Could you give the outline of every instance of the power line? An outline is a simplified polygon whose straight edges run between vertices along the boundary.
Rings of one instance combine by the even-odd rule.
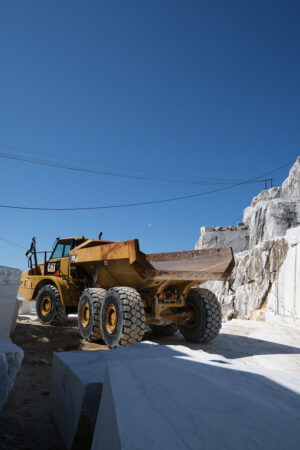
[[[23,210],[46,211],[80,211],[89,210],[110,209],[130,207],[158,204],[176,201],[194,198],[207,195],[218,192],[226,190],[249,183],[258,179],[276,172],[286,167],[291,165],[294,161],[289,161],[289,162],[277,168],[258,176],[246,181],[237,183],[231,185],[216,189],[199,193],[180,196],[166,199],[149,201],[131,203],[125,204],[109,205],[105,205],[90,207],[61,208],[53,208],[47,207],[43,208],[39,207],[31,207],[8,205],[0,205],[0,208],[15,209]]]
[[[128,175],[118,174],[112,172],[102,171],[98,170],[81,168],[53,162],[49,162],[33,160],[27,158],[23,158],[19,156],[12,155],[8,155],[0,152],[0,157],[13,160],[21,161],[39,165],[53,167],[70,170],[75,171],[104,175],[118,177],[134,179],[143,179],[141,180],[150,179],[152,178],[141,177],[143,176]]]
[[[26,247],[23,246],[14,242],[1,237],[0,236],[0,240],[15,246],[23,249],[27,250]]]
[[[175,180],[170,180],[176,182],[180,181],[195,184],[227,184],[239,182],[245,180],[238,180],[214,178],[206,178],[203,180],[196,179],[189,176],[188,179],[186,177],[182,177],[182,175],[166,173],[162,174],[154,173],[158,180],[162,177],[165,182],[166,176],[171,177],[175,177]],[[38,152],[16,146],[9,145],[0,143],[0,148],[7,149],[23,153],[25,153],[37,156],[44,156],[57,159],[63,160],[65,161],[70,159],[59,155],[51,153],[51,154],[43,152]],[[142,173],[141,179],[145,179],[149,180],[153,179],[153,173],[143,170],[139,170],[119,168],[114,167],[110,169],[119,171],[128,172],[137,172],[140,174]],[[45,161],[47,162],[41,161],[29,160],[25,158],[19,158],[19,156],[8,154],[3,154],[2,152],[2,157],[10,159],[14,159],[34,164],[38,164],[42,163],[51,165],[51,162]],[[80,167],[68,166],[67,164],[62,167],[58,164],[60,168],[64,168],[72,170],[76,170],[85,171],[85,170],[89,173],[97,173],[107,175],[111,175],[111,172],[97,171],[95,170],[92,172],[87,169]],[[88,161],[88,163],[95,165],[95,161]],[[113,173],[114,176],[119,176],[119,173]],[[80,163],[87,161],[77,160]]]
[[[229,185],[237,183],[244,182],[244,180],[220,179],[216,178],[196,179],[191,178],[187,179],[181,176],[169,174],[161,175],[156,174],[154,175],[146,175],[124,174],[119,173],[108,170],[101,170],[74,166],[67,164],[57,162],[49,161],[37,160],[26,157],[0,152],[0,158],[24,162],[31,164],[57,168],[67,170],[98,175],[110,176],[128,179],[149,181],[154,180],[176,183],[184,183],[198,185]],[[0,144],[0,147],[5,147],[24,152],[30,153],[35,155],[39,155],[38,153],[16,147]],[[246,183],[257,183],[264,182],[267,180],[251,180]]]

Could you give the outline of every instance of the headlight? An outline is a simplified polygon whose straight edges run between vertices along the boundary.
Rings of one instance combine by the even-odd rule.
[[[71,263],[75,263],[77,259],[77,254],[72,254],[70,257],[70,259]]]

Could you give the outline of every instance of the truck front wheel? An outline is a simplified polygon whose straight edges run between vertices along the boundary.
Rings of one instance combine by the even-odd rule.
[[[109,348],[114,348],[120,346],[128,346],[140,341],[141,341],[145,331],[145,316],[144,305],[140,295],[135,289],[128,287],[115,287],[109,289],[105,296],[101,307],[100,318],[100,324],[103,340]]]
[[[51,285],[44,285],[38,292],[36,299],[36,310],[39,321],[44,324],[53,324],[51,325],[62,324],[66,322],[67,316],[65,313],[63,305],[62,306],[60,295],[58,290],[55,286]]]
[[[186,310],[192,313],[192,318],[186,324],[179,327],[181,333],[185,338],[187,340],[193,342],[205,343],[210,341],[218,335],[222,324],[221,307],[214,293],[205,288],[201,288],[197,289],[191,289],[188,294],[186,300]]]
[[[100,327],[100,312],[101,304],[107,291],[101,288],[89,288],[84,290],[79,300],[78,311],[78,324],[81,336],[85,339],[91,341],[99,341],[102,337]]]

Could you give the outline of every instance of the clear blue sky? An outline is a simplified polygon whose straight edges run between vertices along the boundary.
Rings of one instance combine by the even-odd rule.
[[[103,205],[154,200],[205,191],[215,187],[189,184],[190,179],[216,178],[249,179],[296,159],[299,154],[300,132],[299,122],[300,84],[300,2],[288,0],[185,1],[167,0],[63,1],[12,1],[0,4],[0,144],[24,148],[38,154],[32,155],[1,147],[0,152],[121,173],[147,173],[160,179],[145,180],[127,179],[71,171],[0,158],[0,204],[42,207],[69,207]],[[103,230],[103,238],[115,240],[139,238],[142,250],[152,252],[194,249],[201,225],[235,224],[250,201],[264,186],[252,184],[198,198],[164,204],[131,208],[78,212],[38,212],[1,209],[0,236],[28,248],[32,235],[37,237],[39,250],[50,249],[55,238],[76,235],[95,237]],[[25,269],[24,250],[0,241],[0,264]],[[273,175],[277,186],[289,172],[287,167]],[[164,176],[169,176],[174,182],[164,182]]]

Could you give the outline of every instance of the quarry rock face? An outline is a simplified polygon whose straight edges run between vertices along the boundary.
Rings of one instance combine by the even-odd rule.
[[[236,227],[201,227],[201,235],[196,245],[196,249],[209,248],[232,247],[234,252],[238,252],[245,251],[249,246],[249,233],[247,228],[243,225]]]
[[[248,246],[241,251],[244,242],[236,226],[236,241],[240,244],[233,246],[236,265],[229,279],[225,282],[207,282],[204,286],[215,292],[222,304],[224,318],[230,319],[234,318],[261,320],[276,320],[300,322],[300,199],[300,157],[298,157],[282,187],[274,188],[262,192],[252,200],[251,205],[245,209],[243,220],[244,228],[248,235]],[[207,244],[216,248],[221,240],[215,237],[215,241],[207,239],[204,226],[203,234],[196,245],[196,248],[203,248]],[[214,234],[221,232],[215,229],[223,227],[214,227]],[[223,242],[230,245],[228,240]]]
[[[244,214],[244,221],[245,225],[249,230],[249,249],[261,242],[280,236],[284,236],[287,230],[295,227],[300,224],[300,198],[291,200],[274,199],[269,201],[263,200],[256,203],[245,209]]]
[[[300,225],[300,157],[298,157],[294,165],[290,171],[288,178],[283,182],[282,187],[272,188],[262,192],[252,200],[251,205],[245,209],[243,219],[244,224],[249,230],[249,249],[261,242],[280,236],[284,236],[288,229],[296,227]]]
[[[300,157],[298,157],[295,163],[291,169],[290,172],[289,177],[284,181],[282,185],[281,198],[285,199],[296,198],[300,199]]]

